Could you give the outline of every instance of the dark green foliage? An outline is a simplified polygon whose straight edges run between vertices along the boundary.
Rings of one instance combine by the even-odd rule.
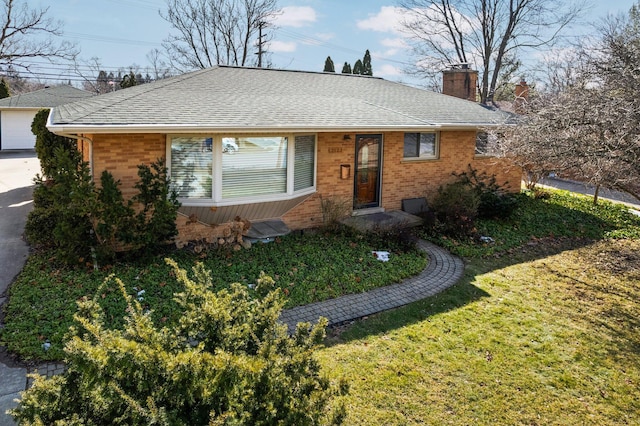
[[[136,86],[138,83],[135,75],[132,71],[128,74],[124,75],[120,84],[120,87],[124,89],[125,88]]]
[[[6,98],[11,96],[9,87],[5,79],[3,77],[0,81],[0,99]]]
[[[252,300],[245,286],[238,284],[217,293],[211,292],[211,273],[198,264],[193,270],[194,280],[170,260],[172,274],[183,287],[183,291],[174,295],[181,310],[180,322],[159,329],[141,304],[126,292],[123,282],[115,280],[127,306],[123,329],[111,329],[100,304],[101,291],[91,300],[81,301],[65,350],[67,370],[64,374],[49,379],[36,374],[34,385],[23,394],[19,406],[10,413],[23,425],[47,424],[214,425],[297,425],[340,424],[345,416],[344,407],[333,401],[334,397],[347,392],[346,384],[332,385],[322,373],[314,352],[324,338],[325,318],[312,328],[308,323],[299,325],[291,338],[286,327],[277,321],[285,300],[279,290],[273,290],[273,279],[262,275],[257,286],[266,295]]]
[[[176,193],[169,191],[169,179],[162,158],[151,164],[139,166],[138,174],[140,179],[134,187],[140,192],[131,200],[125,201],[112,175],[106,171],[102,173],[100,189],[96,189],[87,163],[83,162],[73,140],[52,134],[45,127],[48,111],[42,109],[36,116],[31,128],[37,136],[36,148],[41,164],[44,177],[37,176],[34,192],[34,209],[28,217],[25,230],[30,243],[52,251],[57,260],[70,265],[76,265],[87,261],[91,258],[94,265],[113,259],[116,251],[128,248],[150,252],[160,245],[165,244],[178,233],[175,222],[179,205]],[[136,215],[134,208],[135,203],[139,204]]]
[[[504,191],[501,186],[496,183],[496,177],[487,175],[486,173],[479,173],[469,165],[469,170],[455,175],[465,184],[471,186],[478,195],[480,200],[478,208],[478,216],[482,218],[495,218],[504,219],[510,217],[518,205],[518,198],[515,194],[511,194]]]
[[[80,161],[76,153],[58,145],[54,150],[48,167],[49,173],[47,180],[37,176],[34,192],[34,210],[29,214],[25,227],[25,232],[29,242],[50,250],[58,260],[68,264],[79,264],[91,257],[91,249],[95,244],[91,225],[92,209],[95,198],[95,190],[87,164]]]
[[[365,75],[372,76],[373,74],[372,70],[371,57],[369,50],[367,49],[364,55],[364,57],[362,63],[362,73],[360,74]]]
[[[350,64],[346,62],[345,62],[342,69],[341,73],[346,74],[352,74],[352,68]]]
[[[469,166],[469,170],[461,173],[452,173],[457,177],[457,181],[439,189],[438,194],[432,202],[432,206],[435,211],[435,220],[431,227],[434,232],[457,237],[476,234],[475,223],[476,218],[506,219],[510,217],[518,206],[518,196],[504,191],[496,182],[495,176],[489,176],[485,173],[479,173]]]
[[[32,132],[36,137],[36,142],[35,147],[42,171],[45,178],[49,178],[56,173],[53,169],[56,168],[57,159],[55,158],[57,148],[61,148],[69,154],[71,160],[79,164],[81,161],[80,154],[77,149],[76,141],[72,139],[56,135],[48,131],[46,124],[49,113],[49,109],[42,109],[35,116],[31,128]]]
[[[165,244],[178,233],[175,221],[180,204],[177,199],[177,195],[175,191],[170,190],[168,172],[163,159],[159,159],[150,165],[138,165],[138,175],[140,179],[134,187],[140,192],[132,198],[134,203],[138,203],[141,209],[135,217],[135,235],[132,241],[136,247],[140,247],[146,251],[152,251],[158,244]]]
[[[330,72],[335,73],[335,68],[334,63],[330,56],[328,56],[325,61],[325,63],[323,71],[326,72]]]
[[[253,284],[262,271],[275,279],[277,285],[287,297],[287,308],[361,292],[398,282],[422,271],[426,265],[425,253],[419,250],[403,253],[393,242],[368,237],[347,228],[337,232],[314,231],[288,234],[268,244],[256,243],[250,249],[230,254],[223,250],[208,250],[196,255],[186,250],[173,252],[172,256],[188,271],[199,260],[209,269],[214,270],[213,286],[216,291],[229,288],[229,283],[238,282],[248,286]],[[165,278],[171,273],[161,254],[141,257],[119,256],[111,263],[100,263],[99,270],[63,267],[52,262],[47,252],[37,252],[32,255],[11,288],[9,300],[5,306],[4,328],[0,335],[0,340],[4,346],[24,359],[59,360],[63,358],[63,335],[72,323],[76,308],[75,301],[85,296],[94,294],[108,275],[115,270],[125,282],[136,283],[127,290],[133,295],[144,288],[144,303],[153,310],[152,316],[156,324],[167,324],[179,320],[181,314],[172,297],[173,293],[182,291],[175,281]],[[123,307],[113,288],[103,289],[101,302],[106,316],[116,327]],[[375,250],[387,250],[392,252],[388,262],[379,262],[371,253]],[[51,348],[46,352],[41,348],[45,338],[51,342]]]
[[[431,201],[431,206],[435,212],[436,221],[434,231],[437,233],[443,233],[447,235],[458,236],[471,234],[474,230],[474,221],[478,215],[478,209],[480,202],[479,194],[467,183],[459,180],[439,188],[437,196]]]
[[[122,248],[124,244],[128,244],[132,242],[135,234],[134,225],[134,211],[131,200],[126,203],[119,188],[120,182],[115,180],[112,174],[104,170],[101,176],[101,182],[93,212],[94,222],[94,229],[99,247],[99,251],[98,255],[101,262],[112,259],[116,251]]]
[[[362,75],[364,70],[362,61],[359,58],[355,63],[353,67],[353,74],[360,75]]]

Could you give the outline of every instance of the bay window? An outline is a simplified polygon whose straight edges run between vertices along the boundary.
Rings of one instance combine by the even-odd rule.
[[[316,141],[315,135],[288,135],[239,137],[225,136],[177,136],[169,136],[168,150],[171,182],[183,204],[202,204],[223,205],[228,203],[278,200],[291,198],[315,191],[315,175]]]

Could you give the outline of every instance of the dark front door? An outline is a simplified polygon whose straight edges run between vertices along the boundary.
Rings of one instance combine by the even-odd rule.
[[[380,203],[380,194],[382,149],[382,135],[356,135],[356,157],[354,179],[354,209],[359,209],[375,207],[379,207]]]

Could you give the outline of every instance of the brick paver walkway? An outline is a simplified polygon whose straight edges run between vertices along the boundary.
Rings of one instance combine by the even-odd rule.
[[[320,316],[327,318],[331,326],[408,304],[436,294],[458,282],[464,272],[464,265],[461,259],[452,255],[448,251],[421,239],[418,244],[419,248],[428,254],[428,265],[420,275],[408,279],[400,283],[376,289],[363,293],[342,296],[338,298],[297,307],[283,311],[280,318],[289,328],[292,333],[297,323],[302,322],[316,323]]]
[[[289,326],[289,331],[293,332],[297,323],[302,322],[316,323],[320,316],[329,319],[329,325],[334,325],[411,303],[436,294],[453,285],[461,278],[464,271],[464,265],[461,259],[452,255],[447,251],[431,243],[421,240],[417,243],[419,248],[428,254],[428,265],[422,273],[400,283],[372,290],[368,292],[343,296],[339,298],[297,307],[282,312],[280,319]],[[29,372],[37,372],[50,377],[64,372],[65,367],[63,363],[45,363],[38,366],[29,368]],[[33,380],[29,379],[24,381],[29,387]]]

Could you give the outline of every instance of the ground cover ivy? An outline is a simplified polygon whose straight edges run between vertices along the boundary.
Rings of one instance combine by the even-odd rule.
[[[382,242],[350,231],[332,232],[319,231],[315,233],[297,234],[282,237],[269,244],[256,244],[249,250],[237,252],[213,250],[195,254],[185,250],[166,252],[139,260],[103,265],[99,270],[66,268],[55,264],[42,252],[31,256],[22,272],[11,287],[8,302],[5,306],[5,327],[0,336],[4,346],[24,359],[57,360],[63,357],[64,338],[76,309],[76,301],[92,296],[100,288],[98,298],[110,327],[123,327],[122,314],[124,303],[116,286],[102,284],[106,277],[114,273],[127,284],[126,291],[150,311],[155,324],[170,324],[180,319],[181,311],[172,299],[180,287],[164,258],[169,255],[188,271],[198,261],[211,271],[212,288],[216,291],[229,288],[230,283],[240,283],[251,292],[262,272],[271,276],[286,297],[286,308],[331,298],[350,293],[357,293],[396,282],[420,272],[426,267],[426,255],[417,249],[401,250],[391,241]],[[392,253],[388,262],[377,261],[371,250],[387,250]],[[45,351],[42,345],[48,342],[51,346]]]

